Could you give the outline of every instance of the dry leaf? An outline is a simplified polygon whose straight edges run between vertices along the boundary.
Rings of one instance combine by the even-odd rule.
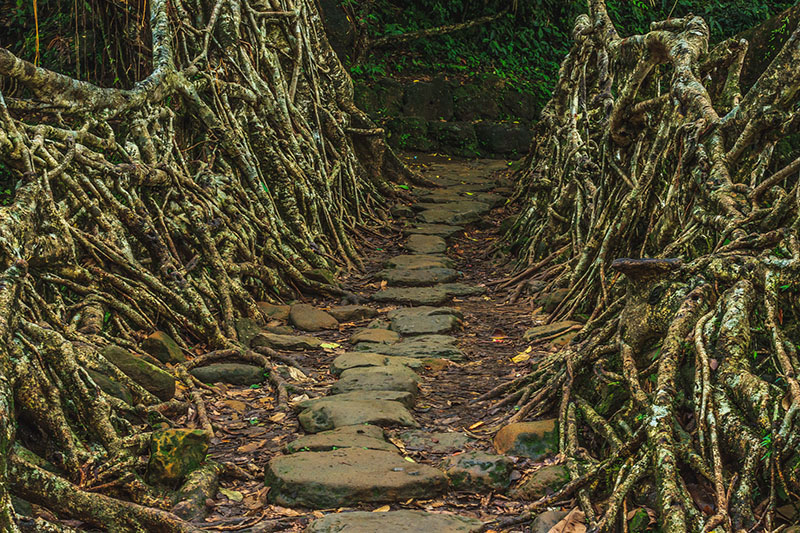
[[[241,413],[246,410],[247,406],[244,402],[236,400],[227,400],[222,402],[227,406]]]
[[[294,367],[289,366],[287,369],[289,375],[292,380],[299,381],[305,381],[309,378],[300,370]]]
[[[530,354],[532,350],[532,346],[530,346],[524,350],[525,351],[520,352],[510,360],[515,363],[519,363],[527,361],[531,358]]]
[[[238,502],[242,501],[243,497],[242,493],[237,491],[223,488],[219,488],[219,492],[226,496],[230,500]]]
[[[586,533],[585,517],[583,512],[578,508],[573,508],[567,516],[550,529],[549,533]]]
[[[473,424],[467,429],[472,430],[473,430],[485,424],[485,422],[484,421],[480,421]]]
[[[254,441],[247,444],[241,446],[237,448],[237,453],[250,453],[260,449],[265,446],[267,440],[261,440],[257,441]]]
[[[415,463],[415,460],[413,458],[406,456],[403,458],[408,462]]]
[[[372,512],[387,512],[390,510],[390,506],[389,505],[386,505],[382,506],[373,510]]]
[[[324,349],[332,349],[339,348],[340,344],[334,342],[330,342],[328,343],[324,343],[320,344],[320,347]]]
[[[270,417],[269,416],[269,420],[275,423],[278,423],[283,420],[287,416],[285,412],[279,412],[274,415]]]

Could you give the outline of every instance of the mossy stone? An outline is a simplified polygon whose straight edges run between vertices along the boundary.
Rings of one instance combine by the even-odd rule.
[[[142,345],[142,349],[162,363],[178,364],[185,361],[185,355],[175,340],[163,331],[156,331],[143,340]]]
[[[209,447],[210,435],[202,430],[178,429],[168,429],[154,432],[151,437],[150,446],[150,457],[147,470],[147,477],[149,482],[167,487],[174,488],[189,474],[201,466],[205,460]]]
[[[144,360],[135,356],[128,351],[116,345],[111,345],[101,349],[101,354],[110,362],[119,368],[122,372],[149,392],[164,401],[171,399],[175,392],[175,378],[167,372]]]
[[[129,404],[133,405],[133,400],[131,392],[128,388],[104,375],[92,370],[87,370],[88,373],[97,386],[104,392]]]

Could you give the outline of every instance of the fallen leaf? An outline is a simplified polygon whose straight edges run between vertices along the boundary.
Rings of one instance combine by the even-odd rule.
[[[245,411],[247,407],[245,403],[241,401],[235,400],[227,400],[223,402],[227,406],[241,413]]]
[[[415,463],[416,461],[412,458],[407,456],[403,458],[408,462]]]
[[[373,510],[372,512],[386,512],[390,510],[390,506],[389,505],[386,505],[382,506]]]
[[[340,347],[340,344],[333,342],[329,342],[331,343],[323,343],[319,346],[324,349],[335,349]]]
[[[250,453],[255,451],[265,446],[267,440],[261,440],[257,441],[254,441],[247,444],[241,446],[237,448],[237,453]]]
[[[284,419],[287,415],[283,412],[279,412],[269,418],[269,420],[275,423],[277,423]]]
[[[524,350],[525,351],[520,352],[515,356],[511,358],[511,361],[515,363],[519,363],[527,361],[531,358],[530,352],[532,351],[532,347],[530,346]]]
[[[290,378],[296,381],[305,381],[309,378],[300,370],[294,367],[287,367]]]
[[[579,508],[575,508],[570,511],[570,513],[554,526],[550,529],[548,533],[586,533],[585,518],[584,514]]]
[[[480,421],[473,424],[467,429],[472,430],[473,430],[485,424],[485,422],[484,421]]]
[[[242,493],[237,491],[223,488],[219,488],[219,492],[226,496],[230,500],[240,502],[244,499]]]

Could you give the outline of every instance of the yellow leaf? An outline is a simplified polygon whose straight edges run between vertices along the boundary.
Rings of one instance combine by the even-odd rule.
[[[405,459],[405,460],[412,463],[415,463],[415,460],[412,458],[407,456],[403,458]]]
[[[340,344],[333,342],[329,343],[323,343],[319,346],[324,349],[332,349],[339,348]]]
[[[277,423],[284,419],[287,415],[283,412],[279,412],[269,418],[269,420],[275,423]]]
[[[473,424],[467,429],[472,430],[473,430],[485,424],[485,422],[484,421],[480,421]]]
[[[390,510],[390,506],[389,505],[386,505],[382,506],[373,510],[372,512],[387,512]]]
[[[525,351],[520,352],[510,360],[515,363],[519,363],[524,362],[529,360],[531,356],[530,353],[532,351],[532,347],[530,345]]]
[[[224,489],[226,488],[220,488],[219,491],[229,499],[238,502],[242,501],[243,497],[242,493],[234,490]]]

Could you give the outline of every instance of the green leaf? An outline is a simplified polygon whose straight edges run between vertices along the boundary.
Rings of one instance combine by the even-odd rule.
[[[324,349],[332,349],[339,348],[340,344],[333,342],[329,342],[331,343],[323,343],[319,346]]]
[[[406,190],[410,190],[410,187],[407,185],[398,185],[398,189],[399,188]]]

